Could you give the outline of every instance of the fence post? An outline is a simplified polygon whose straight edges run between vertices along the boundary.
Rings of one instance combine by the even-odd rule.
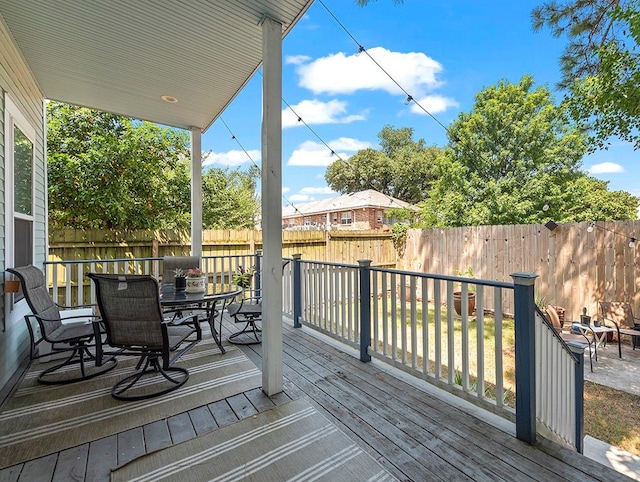
[[[568,345],[572,352],[578,359],[575,369],[574,389],[575,391],[575,430],[576,448],[577,452],[582,454],[584,450],[584,347],[573,346],[570,344]]]
[[[293,254],[292,259],[293,291],[293,310],[294,328],[299,328],[303,325],[301,323],[302,315],[302,288],[301,265],[300,261],[302,254]]]
[[[537,273],[515,273],[510,275],[514,281],[515,350],[516,415],[516,437],[530,444],[536,443],[536,418],[535,337],[535,312],[534,289]]]
[[[359,277],[360,291],[359,295],[360,313],[360,361],[365,362],[371,361],[371,357],[367,351],[371,343],[371,293],[370,272],[371,260],[359,260]]]

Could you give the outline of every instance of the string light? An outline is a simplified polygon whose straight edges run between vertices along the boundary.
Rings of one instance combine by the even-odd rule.
[[[631,248],[635,248],[635,245],[637,241],[635,237],[624,234],[607,228],[599,225],[594,222],[590,222],[587,228],[587,232],[592,232],[595,228],[612,233],[612,234],[626,238],[629,240],[628,246]]]
[[[542,210],[546,212],[547,211],[549,210],[549,206],[550,207],[548,202],[547,202],[543,205]]]
[[[408,95],[404,102],[405,106],[406,105],[410,104],[413,100],[413,97],[410,95]]]

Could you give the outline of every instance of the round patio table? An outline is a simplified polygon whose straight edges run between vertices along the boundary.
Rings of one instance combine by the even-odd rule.
[[[237,285],[221,283],[208,283],[204,292],[197,293],[181,291],[176,291],[173,285],[163,285],[161,289],[160,298],[162,308],[169,308],[178,309],[184,307],[184,311],[191,309],[197,309],[204,310],[206,314],[206,320],[209,324],[213,338],[222,353],[225,353],[221,338],[222,326],[222,315],[227,305],[232,301],[234,297],[240,294],[243,290]],[[216,329],[216,320],[219,324],[219,329]]]

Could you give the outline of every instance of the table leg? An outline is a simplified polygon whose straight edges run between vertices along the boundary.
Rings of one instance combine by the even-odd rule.
[[[224,311],[229,303],[231,302],[232,298],[226,298],[222,300],[222,305],[219,310],[216,310],[216,305],[219,300],[212,301],[209,312],[209,317],[208,321],[210,326],[212,336],[217,345],[223,354],[226,352],[226,351],[222,344],[222,333],[223,315]],[[219,321],[219,330],[215,327],[216,321],[216,312],[218,313]]]

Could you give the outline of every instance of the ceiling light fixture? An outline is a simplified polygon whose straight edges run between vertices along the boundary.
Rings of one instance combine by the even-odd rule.
[[[164,101],[168,103],[172,103],[173,104],[178,103],[178,99],[172,96],[168,95],[162,95],[161,98]]]

